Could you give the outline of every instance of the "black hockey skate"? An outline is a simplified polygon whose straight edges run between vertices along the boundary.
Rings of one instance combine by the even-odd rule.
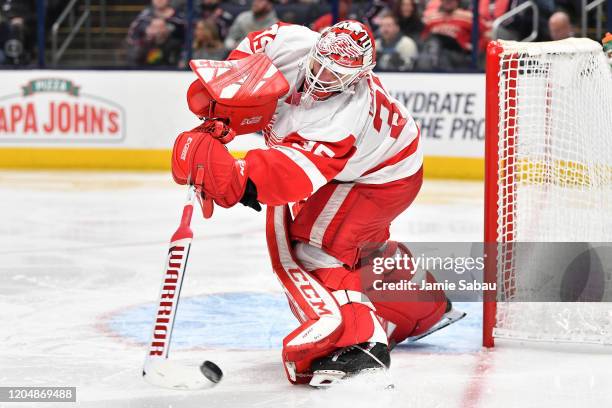
[[[346,347],[333,353],[330,355],[316,360],[312,363],[311,367],[313,374],[310,385],[314,387],[328,387],[345,379],[359,374],[370,373],[387,370],[390,365],[390,356],[388,346],[382,343],[372,343],[366,342],[355,345]]]

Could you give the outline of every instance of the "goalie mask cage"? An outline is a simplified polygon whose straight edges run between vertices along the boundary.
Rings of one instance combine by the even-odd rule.
[[[600,44],[588,39],[569,39],[561,41],[540,43],[525,43],[498,41],[490,43],[487,50],[486,87],[485,198],[485,243],[497,243],[493,256],[488,256],[485,275],[489,282],[497,282],[496,302],[484,300],[483,344],[488,347],[494,346],[494,337],[525,340],[582,343],[612,343],[612,303],[512,302],[520,295],[522,300],[528,298],[537,268],[530,268],[530,261],[516,255],[512,243],[523,242],[612,242],[612,74]],[[544,280],[560,280],[562,272],[551,269]],[[610,291],[611,283],[608,275],[604,283]]]

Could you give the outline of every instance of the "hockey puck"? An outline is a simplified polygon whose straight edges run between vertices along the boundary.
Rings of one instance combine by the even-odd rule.
[[[222,370],[214,363],[210,361],[204,361],[200,367],[201,372],[207,379],[216,384],[220,382],[223,376]]]

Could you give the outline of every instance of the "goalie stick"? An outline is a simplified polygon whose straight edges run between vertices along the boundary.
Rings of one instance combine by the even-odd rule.
[[[223,374],[220,368],[212,362],[206,360],[199,366],[187,366],[168,359],[170,342],[181,289],[193,236],[190,226],[195,196],[200,195],[194,186],[189,186],[187,201],[184,206],[180,224],[171,239],[160,292],[157,312],[152,334],[150,346],[145,359],[142,375],[148,383],[165,388],[187,390],[195,390],[211,388],[221,380]]]

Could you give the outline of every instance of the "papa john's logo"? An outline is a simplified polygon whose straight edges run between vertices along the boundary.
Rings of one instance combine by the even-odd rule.
[[[83,91],[83,87],[70,80],[61,78],[37,78],[29,81],[21,86],[20,92],[8,95],[0,96],[0,141],[25,142],[31,141],[48,142],[115,142],[123,140],[125,136],[125,109],[115,102]]]

